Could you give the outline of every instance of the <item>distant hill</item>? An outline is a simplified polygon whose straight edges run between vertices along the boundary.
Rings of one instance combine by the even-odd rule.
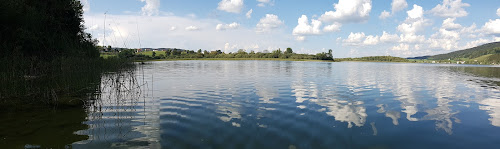
[[[447,59],[455,60],[463,60],[480,58],[480,56],[482,60],[491,60],[488,58],[483,56],[487,55],[495,57],[498,57],[497,54],[500,54],[500,42],[494,42],[471,48],[467,49],[453,52],[444,54],[441,54],[429,57],[428,59],[433,60],[449,60]]]

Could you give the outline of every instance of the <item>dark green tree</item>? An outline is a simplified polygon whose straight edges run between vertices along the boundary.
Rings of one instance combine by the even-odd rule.
[[[290,47],[286,49],[285,54],[292,54],[293,52],[292,47],[291,49]]]

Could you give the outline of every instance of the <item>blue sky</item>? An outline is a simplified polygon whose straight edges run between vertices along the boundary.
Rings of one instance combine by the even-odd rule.
[[[213,50],[222,50],[226,52],[232,52],[242,49],[258,51],[281,49],[292,47],[296,53],[315,53],[322,52],[332,49],[335,57],[354,57],[380,55],[386,55],[406,57],[428,55],[444,53],[471,47],[490,42],[500,41],[500,0],[424,0],[320,0],[316,1],[308,0],[82,0],[84,7],[84,15],[86,30],[99,40],[100,44],[111,45],[115,47],[141,48],[175,48]]]

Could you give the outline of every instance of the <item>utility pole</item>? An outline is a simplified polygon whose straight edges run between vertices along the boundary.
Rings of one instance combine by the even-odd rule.
[[[104,19],[104,35],[103,44],[103,48],[106,48],[105,43],[105,39],[106,41],[105,37],[106,39],[106,27],[105,29],[106,25],[106,18],[107,10],[104,14],[105,18]]]

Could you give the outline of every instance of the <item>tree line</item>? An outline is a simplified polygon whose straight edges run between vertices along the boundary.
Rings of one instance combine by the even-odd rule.
[[[347,58],[337,59],[340,61],[372,61],[389,62],[408,62],[410,61],[404,58],[389,56],[370,56],[370,57],[352,58]]]
[[[293,52],[292,48],[288,48],[284,51],[279,49],[269,52],[265,51],[261,52],[257,52],[253,51],[248,52],[242,48],[236,52],[232,52],[226,53],[220,50],[212,51],[202,50],[200,49],[196,51],[192,50],[185,50],[171,49],[164,51],[153,51],[152,55],[145,55],[140,52],[137,54],[135,49],[123,50],[117,54],[121,58],[131,58],[137,60],[160,59],[195,59],[208,58],[231,59],[236,58],[259,59],[294,59],[317,60],[333,60],[333,54],[331,49],[327,52],[318,53],[314,55],[310,54],[299,54]]]

